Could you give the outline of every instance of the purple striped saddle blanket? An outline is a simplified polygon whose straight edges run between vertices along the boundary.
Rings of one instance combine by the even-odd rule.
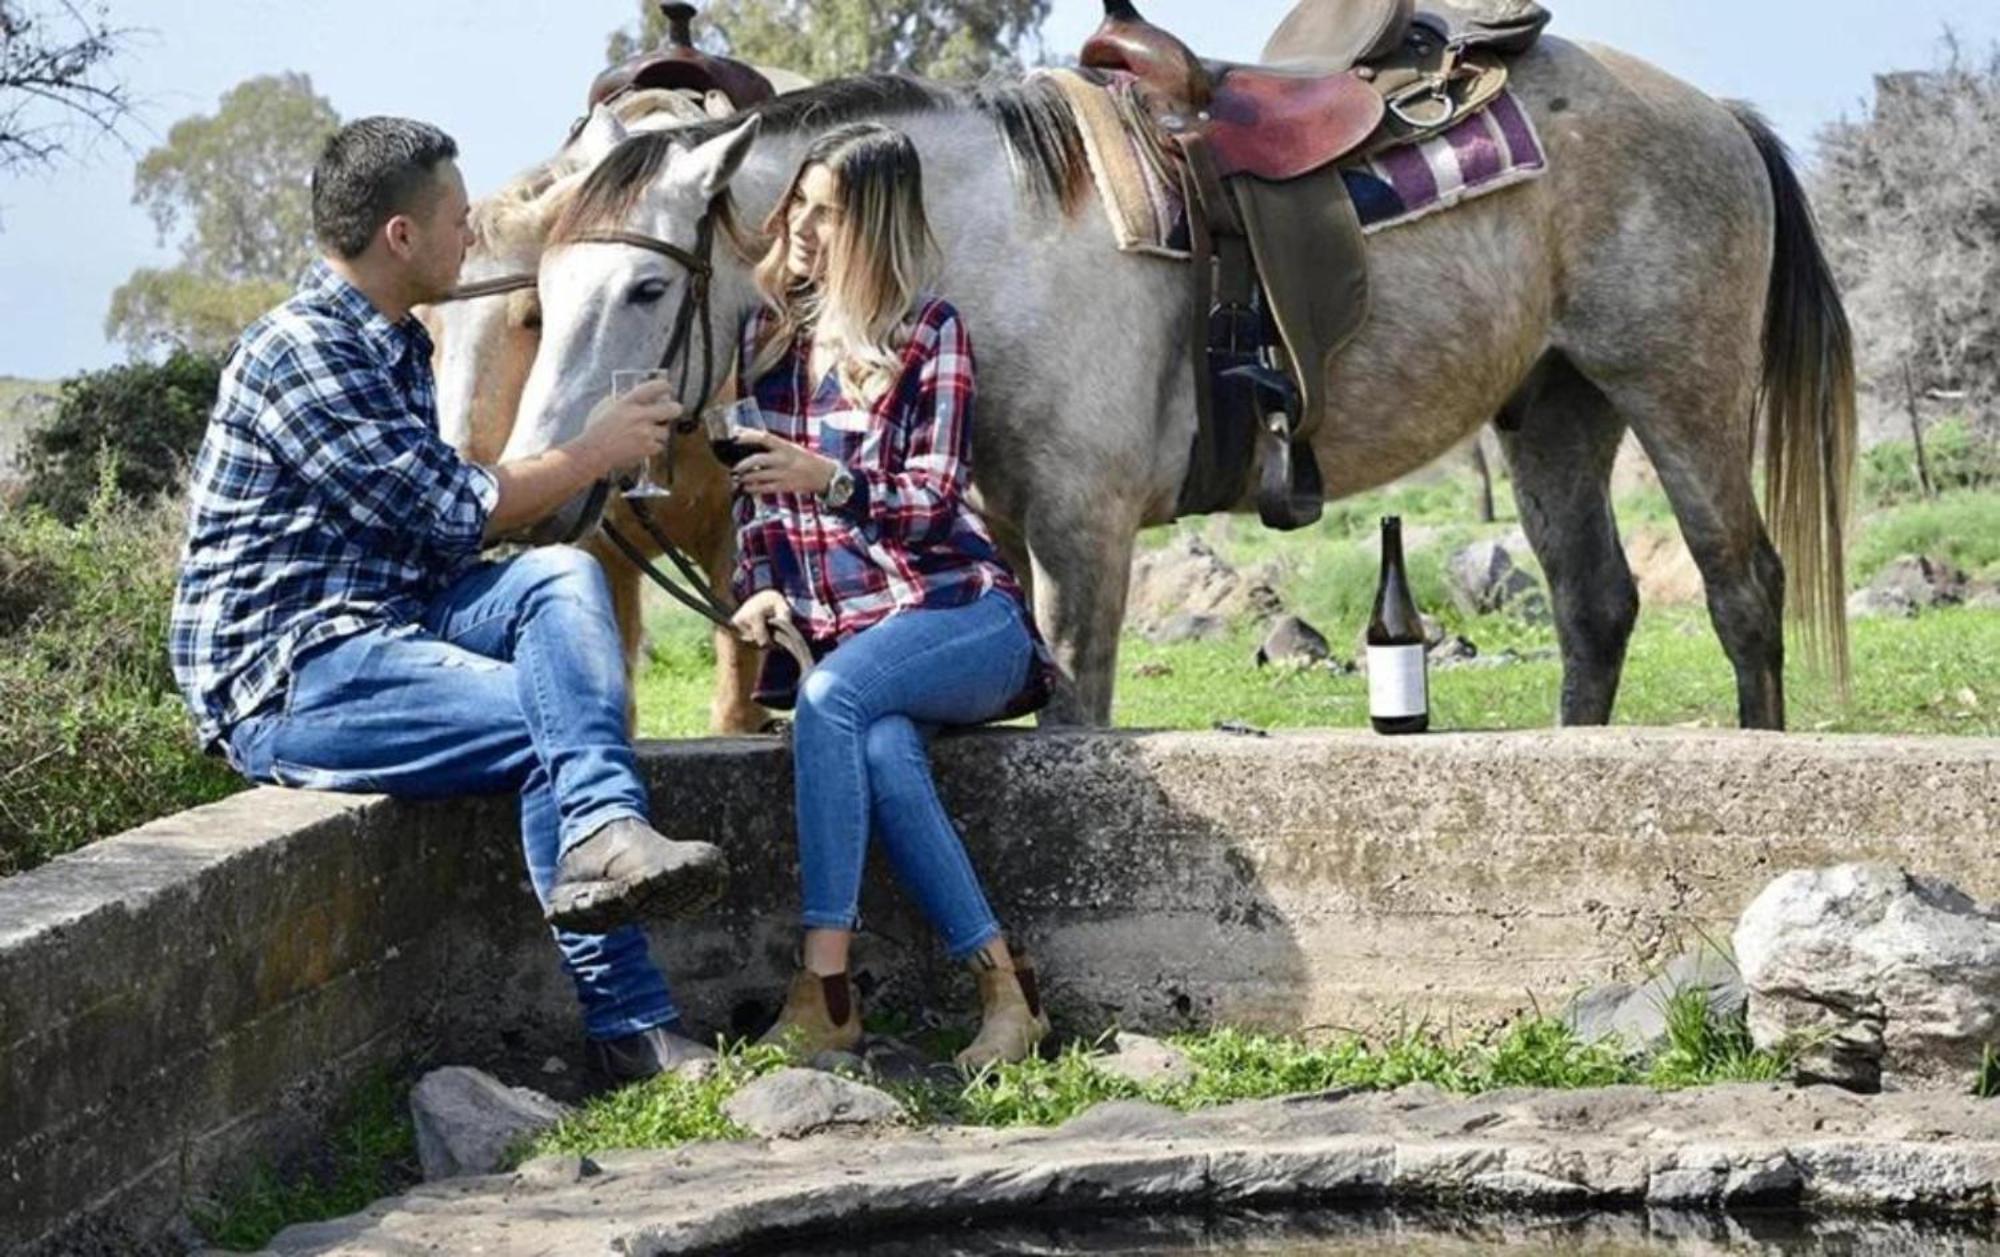
[[[1370,234],[1407,224],[1484,195],[1543,176],[1548,162],[1534,123],[1510,91],[1503,91],[1488,107],[1429,140],[1391,150],[1341,168],[1365,231]],[[1055,76],[1078,115],[1093,179],[1121,250],[1187,258],[1186,226],[1179,183],[1133,120],[1144,115],[1134,102],[1130,82],[1099,85],[1057,70]]]

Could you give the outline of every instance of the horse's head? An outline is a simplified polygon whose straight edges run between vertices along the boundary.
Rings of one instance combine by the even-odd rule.
[[[698,406],[705,385],[721,389],[732,361],[738,317],[754,300],[749,265],[738,253],[720,213],[727,188],[754,145],[759,122],[753,114],[742,123],[692,146],[671,132],[631,137],[591,171],[560,219],[540,260],[541,347],[527,382],[505,458],[529,457],[577,437],[609,389],[613,370],[670,367],[683,405]],[[679,326],[680,343],[669,346]]]
[[[520,398],[540,342],[540,304],[534,280],[552,222],[585,173],[629,135],[626,125],[611,110],[599,107],[554,160],[473,207],[474,242],[461,268],[459,296],[419,311],[434,339],[440,433],[472,462],[495,462],[509,441]]]

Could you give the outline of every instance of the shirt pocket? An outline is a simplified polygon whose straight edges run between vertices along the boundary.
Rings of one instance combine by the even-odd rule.
[[[844,410],[823,414],[819,420],[818,439],[821,453],[851,468],[877,468],[881,463],[882,433],[872,414],[862,410]]]

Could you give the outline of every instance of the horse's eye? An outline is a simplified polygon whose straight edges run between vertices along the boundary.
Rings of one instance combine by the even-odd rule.
[[[529,306],[522,313],[519,324],[522,329],[532,331],[539,331],[542,326],[542,310],[537,302]]]
[[[628,293],[628,299],[635,304],[651,304],[659,302],[664,296],[668,288],[668,282],[662,278],[650,278],[641,281],[633,286]]]

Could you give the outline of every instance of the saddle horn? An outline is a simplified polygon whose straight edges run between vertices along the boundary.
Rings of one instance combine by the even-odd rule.
[[[1208,108],[1212,91],[1211,76],[1199,57],[1178,37],[1146,20],[1131,0],[1104,0],[1105,19],[1096,32],[1085,42],[1078,61],[1084,67],[1129,73],[1172,100],[1198,111]]]

